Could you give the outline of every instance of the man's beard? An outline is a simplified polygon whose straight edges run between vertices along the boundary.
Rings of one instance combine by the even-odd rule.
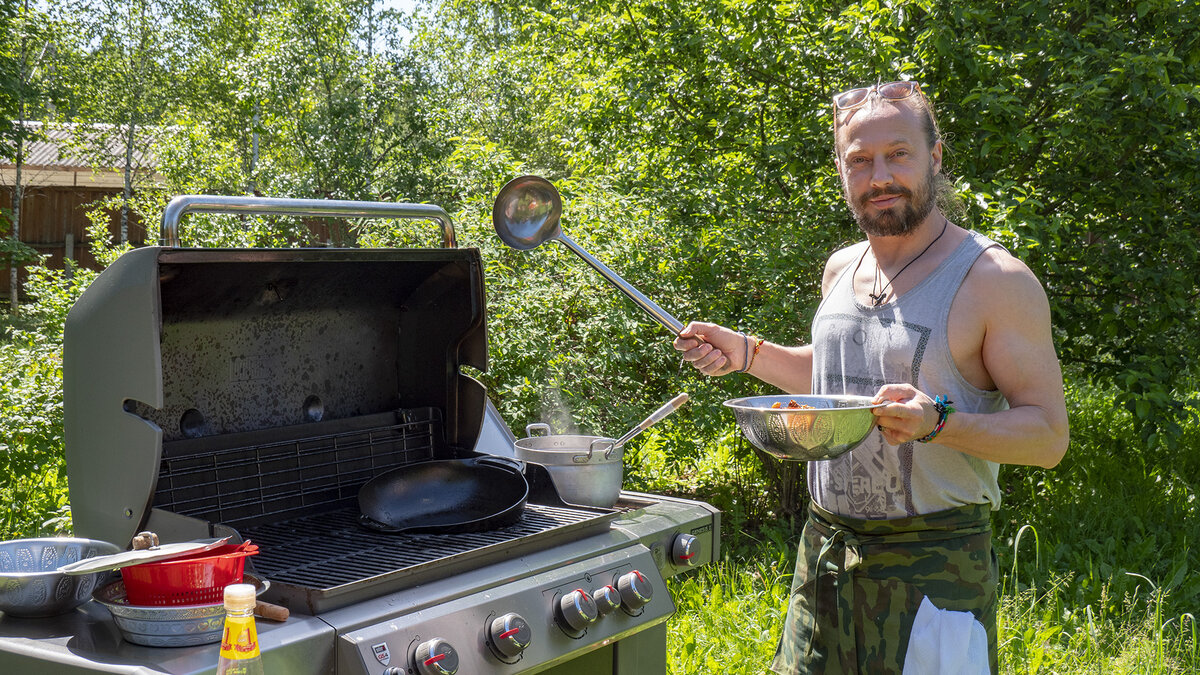
[[[845,181],[843,185],[846,200],[857,223],[867,235],[880,237],[905,235],[913,232],[932,210],[936,202],[934,191],[934,173],[931,165],[927,171],[925,179],[914,191],[898,186],[891,186],[885,189],[873,190],[863,194],[856,203],[851,200]],[[885,195],[901,195],[905,197],[905,206],[901,209],[893,208],[881,211],[875,216],[868,215],[867,210],[870,200]]]

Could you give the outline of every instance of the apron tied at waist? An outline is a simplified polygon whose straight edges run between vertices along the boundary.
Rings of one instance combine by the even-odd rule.
[[[914,551],[957,550],[967,538],[982,534],[990,550],[990,505],[978,504],[932,513],[891,520],[871,520],[848,518],[830,512],[811,502],[809,508],[810,526],[823,540],[813,569],[811,630],[805,651],[805,660],[813,659],[814,645],[823,645],[817,660],[840,662],[841,672],[857,672],[862,653],[874,649],[871,645],[858,645],[860,631],[853,624],[860,605],[873,608],[906,607],[910,585],[921,585],[909,575],[924,576],[924,570],[916,571],[908,563],[917,561]],[[939,553],[939,566],[956,569],[960,561]],[[902,641],[906,644],[912,618],[902,629],[903,637],[892,637],[888,642]],[[937,601],[937,581],[926,592]],[[887,615],[870,617],[886,624]],[[894,644],[886,647],[890,651],[897,649]]]

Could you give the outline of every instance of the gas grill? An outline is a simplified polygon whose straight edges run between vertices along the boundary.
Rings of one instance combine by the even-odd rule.
[[[486,327],[482,264],[478,250],[456,248],[451,220],[441,209],[425,205],[222,197],[178,197],[164,215],[164,246],[137,249],[122,256],[95,280],[67,317],[64,352],[65,444],[76,535],[126,544],[140,530],[154,530],[164,543],[228,536],[260,545],[247,570],[270,583],[262,599],[290,608],[287,622],[260,621],[258,634],[268,673],[411,675],[456,673],[665,674],[666,620],[675,610],[664,579],[716,558],[720,513],[702,502],[625,491],[613,509],[564,503],[543,466],[523,464],[530,494],[517,523],[475,532],[380,533],[359,526],[358,491],[368,480],[392,469],[429,461],[513,455],[512,434],[467,368],[486,371]],[[0,672],[212,674],[217,662],[217,646],[151,648],[124,642],[103,605],[89,603],[69,614],[41,621],[0,618]],[[178,220],[195,211],[434,220],[442,227],[443,249],[188,249],[179,247]]]

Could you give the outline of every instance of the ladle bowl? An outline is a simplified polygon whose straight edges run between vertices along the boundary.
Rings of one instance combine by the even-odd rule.
[[[504,243],[518,250],[531,250],[552,239],[559,241],[593,267],[672,333],[677,335],[685,325],[644,295],[609,268],[582,248],[563,232],[559,223],[562,207],[558,190],[547,180],[538,176],[527,175],[513,179],[499,191],[493,207],[493,224],[497,234]]]
[[[498,236],[510,247],[520,250],[532,250],[548,240],[557,238],[562,235],[559,223],[562,207],[559,193],[549,181],[537,176],[522,176],[511,181],[501,190],[493,206],[493,222]]]

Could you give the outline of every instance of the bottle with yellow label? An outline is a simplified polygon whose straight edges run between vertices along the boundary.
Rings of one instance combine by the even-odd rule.
[[[259,647],[254,615],[256,600],[255,586],[248,584],[234,584],[224,588],[224,603],[226,615],[217,671],[217,675],[265,675]]]

